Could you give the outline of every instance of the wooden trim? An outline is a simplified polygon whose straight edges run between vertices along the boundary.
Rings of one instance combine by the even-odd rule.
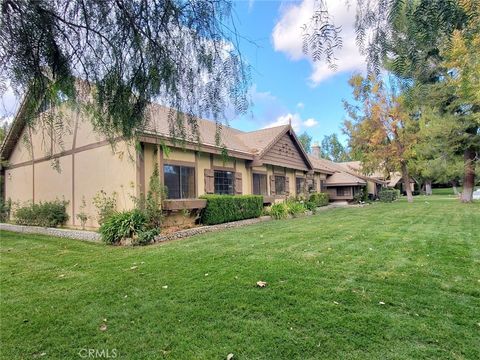
[[[170,138],[156,134],[156,135],[144,133],[139,136],[139,140],[146,143],[160,144],[164,143],[176,148],[184,148],[188,150],[201,151],[211,154],[222,155],[223,153],[223,149],[213,145],[207,144],[201,144],[194,142],[186,142],[179,146],[179,141],[175,142]],[[231,149],[227,149],[228,155],[232,157],[236,157],[242,159],[253,160],[254,155],[249,153]]]
[[[267,171],[253,170],[252,171],[252,175],[255,174],[267,175],[268,173]]]
[[[75,122],[74,131],[72,143],[72,192],[71,196],[72,216],[72,225],[75,225],[75,155],[76,141],[78,128],[79,118],[78,113]]]
[[[199,173],[199,152],[197,151],[196,150],[194,155],[195,157],[195,168],[194,172],[195,176],[195,197],[198,197],[199,195],[198,187]]]
[[[164,160],[164,165],[184,166],[191,167],[195,167],[195,162],[183,161],[178,160],[174,160],[166,159],[168,160]]]
[[[212,154],[210,154],[210,169],[213,169],[214,159],[214,155]]]
[[[93,149],[107,145],[112,143],[108,140],[104,140],[98,142],[82,146],[77,148],[64,151],[54,155],[50,155],[16,164],[6,166],[7,169],[12,169],[24,166],[36,164],[42,162],[51,160],[70,155]],[[113,140],[115,142],[123,139],[120,137]],[[32,152],[33,154],[33,147]]]
[[[235,172],[237,172],[237,163],[236,159],[233,159],[233,167]]]
[[[162,185],[164,185],[164,168],[163,170],[164,164],[164,159],[163,148],[160,146],[159,145],[158,152],[158,158],[159,174],[161,181]]]
[[[28,127],[30,140],[31,147],[32,167],[32,203],[35,204],[35,161],[33,143],[33,139],[31,129],[32,128]]]
[[[214,166],[211,168],[214,170],[221,171],[236,172],[235,169],[236,168],[230,167]]]
[[[145,195],[146,186],[145,183],[145,154],[144,143],[140,143],[140,151],[137,151],[137,161],[138,159],[137,171],[139,171],[139,184],[140,196],[141,194]]]
[[[207,200],[203,199],[170,199],[163,201],[163,208],[166,210],[173,210],[194,209],[201,209],[205,208]]]

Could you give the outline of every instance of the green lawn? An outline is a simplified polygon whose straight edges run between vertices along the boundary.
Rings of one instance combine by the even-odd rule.
[[[270,222],[143,248],[122,248],[48,237],[1,233],[1,290],[0,352],[3,359],[81,359],[89,348],[122,359],[224,359],[230,352],[238,359],[407,359],[417,358],[480,359],[480,203],[464,205],[441,195],[428,198],[416,197],[413,205],[400,201],[390,204],[376,204],[361,208],[342,208],[324,212],[312,217]],[[254,287],[258,280],[268,281],[266,289]],[[104,322],[107,327],[106,331],[99,330]]]
[[[442,195],[455,196],[452,186],[448,188],[434,188],[432,189],[432,193],[435,195]],[[460,192],[462,191],[462,187],[457,187],[457,191]]]

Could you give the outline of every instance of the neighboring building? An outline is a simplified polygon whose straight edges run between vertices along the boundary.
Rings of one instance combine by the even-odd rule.
[[[336,201],[349,201],[353,200],[355,195],[366,188],[370,198],[375,199],[378,195],[378,191],[388,183],[376,174],[372,176],[363,175],[361,169],[361,162],[337,163],[324,159],[320,158],[320,148],[318,144],[312,145],[312,154],[310,157],[316,168],[327,169],[333,173],[327,177],[325,184],[326,190],[331,200]]]
[[[210,121],[198,119],[199,140],[188,130],[184,140],[172,138],[169,124],[176,114],[173,110],[154,104],[148,108],[148,122],[144,129],[138,131],[139,146],[118,138],[113,146],[94,131],[90,121],[80,113],[67,108],[61,109],[63,131],[59,135],[50,121],[35,129],[27,126],[22,116],[22,106],[19,110],[0,150],[0,157],[8,164],[1,170],[4,174],[5,198],[18,203],[46,201],[58,198],[68,200],[69,226],[79,226],[77,216],[81,211],[89,215],[87,227],[97,227],[96,210],[91,201],[101,189],[108,194],[116,193],[118,211],[134,207],[134,198],[146,193],[154,166],[158,163],[161,181],[168,189],[165,209],[172,212],[185,209],[199,209],[205,205],[205,201],[198,198],[205,194],[254,194],[263,195],[266,204],[315,191],[327,191],[333,200],[352,200],[355,192],[367,184],[364,179],[343,170],[338,164],[306,154],[291,126],[287,125],[250,132],[245,132],[225,126],[221,128],[221,146],[216,145],[216,124]],[[39,115],[40,123],[50,115],[48,109]]]

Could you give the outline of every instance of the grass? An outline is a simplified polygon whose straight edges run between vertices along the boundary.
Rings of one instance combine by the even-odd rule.
[[[448,195],[455,196],[452,186],[447,188],[433,188],[432,190],[432,194],[435,195]],[[457,187],[457,191],[460,193],[462,191],[462,187]]]
[[[408,359],[414,358],[479,359],[480,353],[480,203],[466,205],[445,197],[433,196],[429,198],[417,197],[412,205],[400,201],[390,204],[376,204],[361,208],[334,209],[311,217],[275,221],[142,248],[120,248],[63,239],[1,232],[0,292],[1,296],[0,353],[2,359],[34,358],[78,359],[90,349],[127,359],[224,359],[230,352],[238,359]],[[268,281],[267,288],[254,287],[258,280]],[[106,323],[106,331],[99,330]]]

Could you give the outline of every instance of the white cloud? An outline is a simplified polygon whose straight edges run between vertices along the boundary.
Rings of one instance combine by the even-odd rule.
[[[299,113],[288,113],[277,117],[276,120],[270,123],[262,128],[269,128],[284,125],[291,123],[292,128],[298,133],[305,128],[309,128],[318,125],[318,121],[313,118],[310,118],[306,120],[302,119]]]
[[[325,61],[313,62],[312,58],[304,54],[302,48],[302,26],[309,23],[313,12],[315,0],[303,0],[300,4],[288,4],[282,11],[281,17],[275,26],[272,33],[273,44],[276,51],[284,52],[290,59],[295,60],[307,59],[312,64],[312,72],[309,79],[314,87],[323,81],[338,73],[344,72],[365,71],[365,58],[361,55],[355,42],[355,33],[354,26],[356,10],[356,2],[352,2],[348,6],[345,1],[337,0],[325,0],[329,13],[332,17],[335,24],[342,27],[341,37],[343,41],[343,45],[342,49],[338,50],[335,55],[338,60],[336,60],[337,70],[331,69]]]
[[[317,125],[318,125],[318,121],[313,118],[311,118],[307,119],[307,120],[303,122],[303,125],[308,128],[313,127]]]
[[[305,103],[300,102],[297,104],[297,108],[302,109],[303,109],[305,105],[303,104]]]

